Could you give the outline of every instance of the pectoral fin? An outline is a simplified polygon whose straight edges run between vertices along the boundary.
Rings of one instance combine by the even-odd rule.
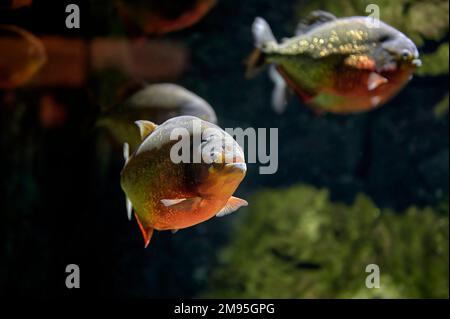
[[[280,114],[284,112],[286,108],[287,102],[288,87],[282,76],[278,72],[275,66],[271,64],[269,71],[269,75],[274,85],[274,89],[272,93],[272,104],[274,111]]]
[[[140,229],[144,238],[145,248],[149,247],[148,246],[154,231],[154,229],[150,227],[145,227],[141,221],[140,220],[137,214],[135,214],[136,219],[138,223]]]
[[[131,220],[132,214],[132,210],[133,210],[131,201],[127,198],[126,199],[126,206],[128,219]]]
[[[220,211],[215,215],[218,217],[222,217],[230,214],[234,212],[240,208],[246,206],[248,206],[248,202],[242,199],[235,197],[231,197],[221,211]]]
[[[157,127],[157,125],[152,122],[148,121],[140,120],[141,121],[136,121],[135,123],[138,127],[140,131],[141,139],[143,140],[151,134]]]
[[[129,145],[128,143],[124,143],[123,148],[123,155],[125,163],[126,164],[128,162],[129,158],[129,153],[130,153],[129,149]]]
[[[368,90],[371,91],[375,90],[375,89],[384,84],[388,82],[388,81],[389,80],[375,72],[371,72],[368,78]]]
[[[171,210],[182,211],[191,211],[196,209],[200,203],[202,199],[201,197],[192,197],[194,198],[174,199],[162,199],[161,202],[164,206],[170,208]]]

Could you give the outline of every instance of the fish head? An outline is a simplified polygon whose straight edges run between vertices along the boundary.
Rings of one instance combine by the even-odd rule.
[[[392,28],[389,28],[378,33],[378,38],[381,50],[380,55],[381,65],[378,66],[383,71],[394,71],[398,69],[409,69],[413,70],[421,66],[422,63],[419,57],[419,52],[414,42],[402,33]]]
[[[198,150],[201,154],[202,161],[197,170],[196,179],[198,192],[205,197],[210,197],[219,196],[228,197],[232,195],[246,175],[247,168],[243,151],[239,145],[228,133],[217,127],[210,127],[202,132],[202,141]]]

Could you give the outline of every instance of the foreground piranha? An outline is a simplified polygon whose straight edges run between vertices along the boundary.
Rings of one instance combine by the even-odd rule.
[[[161,35],[172,32],[178,31],[191,26],[195,24],[205,16],[212,8],[216,4],[216,0],[144,0],[131,2],[129,1],[117,0],[118,10],[125,24],[129,29],[137,31],[142,31],[146,34],[151,35]]]
[[[376,25],[372,18],[364,17],[352,17],[339,19],[327,12],[315,11],[299,24],[296,36],[278,43],[266,21],[260,17],[255,20],[253,27],[256,49],[248,61],[248,75],[253,74],[255,70],[266,64],[272,64],[276,69],[271,70],[271,77],[275,84],[272,100],[273,107],[278,112],[282,112],[286,104],[287,85],[308,105],[317,113],[351,113],[369,111],[384,104],[398,92],[411,78],[414,72],[421,64],[418,51],[414,43],[401,32],[380,21]],[[280,80],[277,72],[281,75],[284,81]]]
[[[6,25],[0,25],[0,89],[14,89],[24,84],[32,78],[45,63],[47,59],[45,49],[41,41],[29,32],[16,26]]]
[[[121,174],[121,185],[127,197],[127,211],[130,219],[133,210],[143,235],[147,248],[154,230],[170,230],[175,231],[201,223],[215,216],[223,216],[231,213],[243,206],[247,205],[247,201],[231,196],[246,175],[246,166],[242,149],[230,135],[215,125],[192,116],[181,116],[169,120],[159,126],[147,121],[140,121],[136,123],[140,129],[142,137],[142,143],[134,154],[129,158],[127,144],[124,145],[124,156],[126,162]],[[187,156],[188,161],[179,161],[174,158],[175,154],[179,154],[178,144],[182,142],[190,150],[182,156]],[[186,152],[186,148],[181,151]]]
[[[130,96],[117,108],[100,118],[97,125],[106,128],[117,141],[121,144],[127,142],[134,151],[140,143],[140,137],[135,127],[134,122],[142,119],[149,119],[158,124],[162,123],[167,120],[174,117],[185,115],[195,116],[203,120],[216,124],[217,122],[217,117],[215,112],[211,105],[199,96],[178,85],[169,83],[147,85]]]

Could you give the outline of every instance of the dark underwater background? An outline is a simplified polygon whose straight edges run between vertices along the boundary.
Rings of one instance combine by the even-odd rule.
[[[412,38],[419,48],[425,65],[401,93],[384,106],[370,113],[340,116],[332,115],[316,116],[293,97],[283,115],[274,114],[270,106],[271,83],[265,72],[250,81],[244,77],[244,61],[254,47],[250,26],[256,16],[266,17],[278,39],[292,36],[299,19],[314,9],[329,10],[338,16],[363,15],[367,1],[219,0],[216,6],[195,26],[151,40],[174,43],[172,50],[179,50],[187,64],[171,74],[160,73],[148,82],[175,82],[198,94],[214,107],[221,127],[279,128],[279,171],[273,175],[259,175],[257,164],[250,164],[247,175],[236,195],[249,200],[249,207],[224,218],[211,220],[173,235],[169,232],[156,232],[149,247],[145,250],[137,223],[127,221],[124,196],[119,184],[119,176],[123,163],[121,148],[93,126],[105,105],[114,105],[115,94],[130,80],[116,69],[88,74],[82,87],[28,86],[12,91],[0,90],[1,137],[0,270],[0,296],[62,297],[242,297],[329,298],[375,297],[390,298],[448,298],[448,202],[449,180],[448,55],[448,1],[369,1],[381,5],[381,19],[392,24]],[[16,24],[38,35],[56,35],[66,38],[127,37],[112,1],[34,1],[31,8],[10,12],[0,11],[0,24]],[[63,124],[43,126],[39,113],[39,100],[47,93],[65,107]],[[375,292],[364,288],[365,266],[372,263],[380,265],[382,288]],[[81,30],[64,28],[65,6],[71,2],[81,4]],[[80,266],[82,288],[69,290],[65,287],[65,266],[72,263]]]

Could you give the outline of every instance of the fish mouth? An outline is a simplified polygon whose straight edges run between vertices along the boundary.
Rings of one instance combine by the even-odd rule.
[[[230,163],[225,165],[225,167],[229,169],[233,172],[240,172],[244,173],[248,170],[247,169],[246,163]]]
[[[413,59],[411,63],[413,63],[411,64],[417,67],[421,67],[422,65],[422,61],[420,59],[416,58],[417,59]]]

